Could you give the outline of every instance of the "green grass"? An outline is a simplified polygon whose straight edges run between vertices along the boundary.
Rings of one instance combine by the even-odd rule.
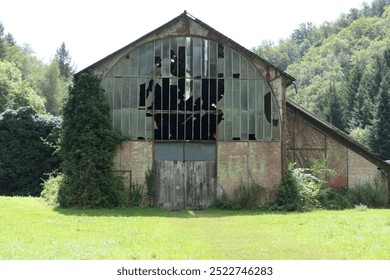
[[[183,260],[194,259],[198,260],[251,259],[367,259],[371,260],[390,259],[390,210],[372,210],[318,211],[307,213],[269,213],[258,211],[224,211],[213,209],[201,211],[185,211],[169,212],[151,208],[98,210],[52,209],[37,198],[20,198],[0,197],[0,259],[6,260],[27,259],[99,259],[103,260],[114,259],[178,259]]]

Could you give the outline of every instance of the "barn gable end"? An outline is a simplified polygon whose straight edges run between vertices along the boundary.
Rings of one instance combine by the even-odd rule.
[[[130,139],[117,148],[116,168],[128,176],[126,186],[134,184],[145,184],[145,173],[150,169],[155,169],[155,201],[158,207],[172,210],[189,208],[202,209],[209,207],[223,190],[231,196],[235,187],[241,184],[258,184],[266,189],[265,199],[272,198],[290,160],[302,163],[310,157],[327,158],[330,166],[338,171],[339,177],[332,178],[334,186],[346,186],[356,181],[357,163],[367,164],[369,173],[375,165],[388,172],[387,166],[360,146],[352,143],[348,137],[286,100],[286,88],[294,82],[294,78],[189,14],[185,12],[167,23],[83,70],[91,70],[102,77],[102,85],[112,108],[113,126]]]

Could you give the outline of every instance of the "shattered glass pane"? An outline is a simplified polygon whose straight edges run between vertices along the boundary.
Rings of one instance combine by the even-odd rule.
[[[124,55],[107,73],[102,83],[113,111],[113,123],[115,127],[133,139],[176,140],[201,140],[214,141],[217,136],[222,140],[265,140],[280,139],[280,128],[278,108],[272,91],[260,73],[251,62],[235,50],[214,41],[195,37],[178,36],[152,41],[135,49]]]

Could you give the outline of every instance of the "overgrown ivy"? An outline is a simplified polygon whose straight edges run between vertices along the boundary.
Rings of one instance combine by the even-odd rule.
[[[123,200],[123,186],[120,178],[113,173],[115,150],[120,138],[113,132],[109,103],[100,84],[100,78],[90,72],[80,74],[75,80],[74,85],[70,91],[68,99],[65,104],[63,112],[63,133],[61,141],[62,169],[64,176],[59,192],[59,202],[62,207],[96,208],[103,207],[110,208],[120,206]]]

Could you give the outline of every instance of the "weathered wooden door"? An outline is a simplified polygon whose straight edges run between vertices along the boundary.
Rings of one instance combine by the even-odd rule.
[[[155,143],[155,164],[156,170],[157,200],[158,204],[161,208],[170,210],[191,209],[204,209],[210,206],[214,202],[216,195],[216,172],[215,149],[215,144],[195,143]]]

